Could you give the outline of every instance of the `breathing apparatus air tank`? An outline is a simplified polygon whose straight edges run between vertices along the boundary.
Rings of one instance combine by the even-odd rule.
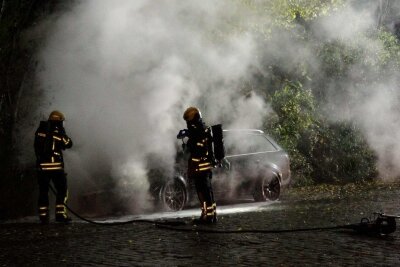
[[[213,142],[214,156],[217,161],[220,161],[225,158],[225,149],[223,137],[223,133],[222,126],[221,124],[219,124],[211,126],[212,135],[213,139]]]

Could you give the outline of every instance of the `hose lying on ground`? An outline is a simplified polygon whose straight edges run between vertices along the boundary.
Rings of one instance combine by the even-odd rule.
[[[135,222],[148,223],[154,224],[156,222],[152,220],[136,219],[120,222],[103,222],[91,220],[83,217],[70,208],[65,202],[64,205],[68,211],[74,215],[78,218],[89,223],[97,225],[114,226],[121,225],[130,224]],[[50,185],[49,186],[54,195],[56,195],[56,192],[54,188]]]
[[[263,229],[248,229],[226,230],[221,230],[206,228],[199,228],[194,224],[189,228],[175,227],[189,224],[184,221],[160,221],[140,219],[136,219],[120,222],[104,222],[94,221],[83,217],[71,209],[65,202],[64,205],[68,210],[70,212],[77,217],[82,220],[92,224],[106,226],[115,226],[136,223],[149,223],[153,224],[158,228],[182,232],[212,233],[225,234],[260,233],[264,234],[283,233],[330,230],[341,229],[351,229],[361,234],[387,235],[396,231],[396,218],[400,218],[400,216],[391,215],[387,215],[383,213],[373,213],[376,217],[374,221],[367,218],[362,218],[360,224],[350,224],[325,227],[317,227],[273,230]],[[56,194],[54,188],[50,185],[51,191]]]
[[[248,229],[226,230],[219,230],[194,227],[190,228],[181,228],[175,227],[168,225],[155,223],[155,226],[159,228],[177,231],[182,232],[190,232],[213,233],[222,233],[226,234],[247,233],[262,233],[266,234],[279,233],[302,232],[309,231],[320,231],[324,230],[343,229],[353,229],[350,225],[346,225],[327,227],[306,228],[286,229],[277,230],[259,229]]]

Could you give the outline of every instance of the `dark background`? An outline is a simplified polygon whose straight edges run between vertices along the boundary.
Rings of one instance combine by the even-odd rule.
[[[34,176],[34,170],[24,170],[19,166],[15,152],[14,147],[17,141],[15,137],[14,126],[18,118],[18,103],[21,97],[20,90],[24,75],[28,73],[32,57],[40,44],[40,40],[21,40],[25,31],[36,23],[41,19],[55,13],[61,2],[65,3],[69,1],[47,0],[2,0],[0,3],[0,56],[0,180],[0,219],[11,217],[21,216],[32,213],[37,203],[32,203],[32,196],[36,194],[36,179],[23,179],[27,176]]]

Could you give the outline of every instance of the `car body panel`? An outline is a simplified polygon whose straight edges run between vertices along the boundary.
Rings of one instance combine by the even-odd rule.
[[[226,158],[220,163],[218,167],[213,169],[213,175],[212,182],[215,199],[232,199],[247,195],[253,194],[256,187],[259,183],[261,178],[268,182],[275,178],[279,179],[279,185],[286,186],[290,180],[290,164],[288,154],[270,137],[260,130],[246,129],[229,129],[223,131],[226,151]],[[197,197],[194,182],[189,180],[187,176],[187,163],[188,155],[178,150],[178,154],[176,162],[175,171],[176,175],[166,179],[173,179],[184,184],[186,191],[186,200],[193,203],[197,201]],[[158,190],[163,188],[162,181],[160,185],[152,188]]]
[[[223,167],[214,169],[213,187],[216,197],[220,196],[232,198],[248,193],[252,193],[252,188],[257,180],[264,176],[268,176],[272,179],[273,176],[278,176],[282,184],[287,184],[290,177],[289,165],[287,153],[269,137],[259,130],[224,130],[224,140],[226,148],[226,155],[225,159],[229,162],[230,167],[229,170]]]

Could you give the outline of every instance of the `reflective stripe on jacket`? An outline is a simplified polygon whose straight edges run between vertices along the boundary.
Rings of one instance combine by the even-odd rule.
[[[207,127],[203,130],[199,130],[195,135],[189,136],[188,145],[190,152],[190,156],[188,165],[189,167],[189,171],[200,172],[209,170],[213,168],[212,142],[212,138],[210,129],[211,128]]]
[[[39,127],[35,135],[35,150],[37,158],[37,162],[38,170],[45,171],[64,170],[64,164],[62,150],[72,147],[72,140],[65,134],[63,129],[56,128],[51,130],[45,127]]]

